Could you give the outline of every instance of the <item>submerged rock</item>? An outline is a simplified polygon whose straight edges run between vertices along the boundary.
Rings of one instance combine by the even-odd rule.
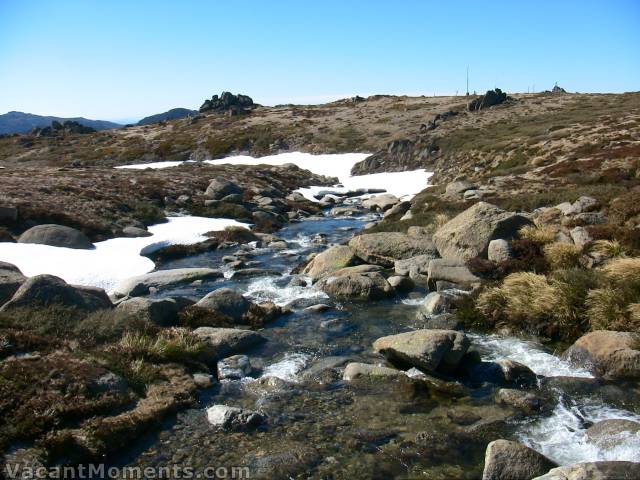
[[[427,372],[433,372],[438,371],[447,373],[455,370],[469,347],[470,343],[465,334],[457,331],[443,330],[433,330],[425,329],[398,334],[380,338],[372,344],[375,351],[384,355],[390,362],[401,366],[408,365],[416,367]]]
[[[218,362],[218,377],[220,380],[225,379],[239,380],[247,376],[251,373],[252,369],[249,359],[246,355],[235,355],[223,359]]]
[[[76,249],[94,249],[95,247],[86,236],[85,234],[78,230],[67,226],[52,224],[46,224],[33,227],[24,232],[18,239],[18,243],[28,243],[39,244]]]
[[[543,474],[558,465],[543,455],[530,448],[516,442],[504,440],[497,440],[490,443],[487,447],[485,455],[485,462],[482,480],[527,480]]]
[[[479,202],[458,215],[436,231],[433,236],[433,240],[440,255],[443,259],[465,262],[475,257],[486,257],[490,241],[494,239],[508,239],[515,238],[523,226],[533,224],[528,218],[512,212],[508,212],[486,202]]]
[[[610,449],[626,443],[630,438],[635,437],[637,442],[640,441],[640,423],[635,421],[623,419],[610,419],[597,422],[587,429],[586,433],[589,440],[597,445],[601,448]]]
[[[343,376],[344,380],[349,381],[364,377],[370,378],[375,377],[393,377],[406,376],[403,371],[392,368],[381,366],[355,362],[356,363],[349,363],[346,367]]]
[[[207,420],[212,425],[219,428],[231,430],[245,430],[259,425],[265,421],[265,416],[259,412],[223,405],[213,405],[207,409]]]

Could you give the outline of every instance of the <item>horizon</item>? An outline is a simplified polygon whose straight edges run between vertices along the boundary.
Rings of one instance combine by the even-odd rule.
[[[0,112],[17,111],[49,116],[80,117],[126,123],[178,107],[197,110],[205,99],[225,91],[248,94],[259,104],[318,104],[358,95],[365,97],[374,94],[425,96],[465,95],[467,65],[470,71],[469,91],[479,93],[497,87],[509,93],[549,90],[556,83],[572,93],[617,93],[639,90],[640,60],[636,47],[640,44],[640,5],[633,1],[597,2],[537,2],[535,8],[499,1],[487,7],[471,1],[445,6],[437,3],[408,1],[390,8],[383,2],[353,2],[346,5],[333,1],[301,8],[297,2],[282,1],[265,5],[256,1],[227,3],[188,1],[179,5],[144,1],[131,5],[121,1],[98,4],[71,0],[60,2],[46,0],[36,3],[2,1],[0,11]]]

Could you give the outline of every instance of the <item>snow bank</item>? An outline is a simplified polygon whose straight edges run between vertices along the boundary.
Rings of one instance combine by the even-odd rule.
[[[168,218],[168,222],[148,227],[153,236],[137,238],[117,238],[95,243],[96,250],[81,250],[34,244],[0,243],[0,260],[15,264],[25,275],[50,274],[58,276],[69,283],[101,287],[108,291],[121,280],[153,270],[155,266],[151,260],[139,254],[143,251],[147,253],[171,244],[192,244],[205,240],[204,233],[211,231],[222,230],[228,226],[247,226],[234,220],[186,216]]]
[[[244,155],[234,156],[216,160],[207,160],[203,163],[213,164],[256,165],[262,164],[275,165],[294,164],[313,173],[337,178],[344,188],[315,187],[303,188],[297,190],[310,200],[317,201],[313,196],[321,190],[331,190],[339,193],[362,188],[375,188],[384,189],[389,193],[404,199],[409,199],[425,188],[432,173],[427,172],[423,169],[412,171],[380,173],[356,176],[350,174],[352,166],[366,158],[371,154],[361,153],[335,154],[322,154],[316,155],[298,152],[291,152],[256,158]],[[187,162],[166,161],[153,163],[129,165],[116,167],[126,169],[165,168],[180,165]]]

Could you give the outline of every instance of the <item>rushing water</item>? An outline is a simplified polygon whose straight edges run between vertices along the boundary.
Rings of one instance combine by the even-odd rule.
[[[492,389],[481,388],[461,397],[442,395],[432,391],[423,391],[410,381],[394,380],[350,385],[342,381],[339,368],[348,361],[379,362],[369,346],[378,337],[422,327],[415,315],[419,301],[427,292],[413,292],[412,297],[365,303],[335,302],[310,285],[291,284],[291,270],[311,253],[325,249],[330,244],[344,242],[370,218],[337,218],[323,217],[291,224],[277,234],[288,242],[287,250],[241,247],[210,252],[162,264],[161,268],[203,266],[220,267],[224,255],[239,253],[252,267],[274,269],[283,275],[233,279],[231,269],[224,278],[195,287],[181,287],[158,295],[186,295],[197,299],[216,288],[228,285],[256,301],[270,300],[289,307],[293,312],[268,325],[262,332],[269,341],[247,353],[254,371],[241,381],[224,381],[202,395],[199,407],[182,413],[159,433],[151,436],[122,458],[112,460],[119,465],[160,466],[169,463],[194,467],[246,465],[256,478],[293,478],[310,471],[301,478],[476,478],[481,472],[486,435],[497,430],[502,437],[517,439],[562,464],[599,460],[640,460],[640,437],[627,438],[620,444],[603,448],[589,442],[584,431],[597,420],[616,418],[638,419],[638,393],[599,383],[585,370],[573,367],[535,342],[469,332],[472,343],[486,361],[508,358],[526,364],[540,376],[556,382],[548,385],[541,381],[540,389],[551,393],[554,402],[539,416],[525,416],[494,402]],[[251,432],[216,432],[208,426],[203,409],[212,404],[224,404],[262,410],[269,417],[266,425]],[[304,307],[323,302],[332,308],[322,313],[306,311]],[[317,235],[323,233],[326,243],[316,243]],[[575,390],[574,382],[586,387]]]

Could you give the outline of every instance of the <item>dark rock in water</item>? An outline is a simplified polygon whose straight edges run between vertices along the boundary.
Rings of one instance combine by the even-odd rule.
[[[215,95],[209,100],[205,100],[199,110],[202,113],[211,111],[218,112],[232,112],[236,114],[241,113],[245,113],[246,109],[250,109],[256,107],[251,97],[240,94],[235,95],[228,92],[222,92],[221,96]]]
[[[223,359],[218,362],[218,379],[221,380],[226,379],[239,380],[249,375],[252,371],[252,367],[248,357],[245,355],[235,355]]]
[[[249,467],[250,471],[250,478],[264,480],[296,478],[299,474],[310,471],[314,465],[320,462],[322,458],[317,451],[308,445],[301,443],[293,443],[284,441],[283,444],[273,445],[259,451],[247,454],[244,458],[243,465]]]
[[[0,261],[0,306],[11,299],[18,289],[27,279],[15,265]]]
[[[276,270],[259,268],[245,268],[234,272],[231,278],[233,279],[250,277],[265,276],[282,276],[282,273]]]
[[[113,308],[113,306],[105,291],[99,288],[70,285],[60,278],[50,275],[38,275],[29,278],[20,286],[11,299],[1,307],[0,311],[6,311],[20,307],[48,306],[53,304],[57,304],[76,308],[80,310],[91,312],[101,309]]]
[[[597,422],[587,429],[586,434],[590,441],[596,444],[601,448],[609,449],[623,444],[631,437],[637,435],[640,431],[640,422],[623,419],[610,419]]]
[[[94,249],[95,247],[83,233],[73,228],[61,225],[51,224],[43,224],[31,228],[24,232],[18,239],[18,243],[31,243],[70,248],[77,249]]]
[[[475,111],[479,110],[500,104],[505,102],[508,98],[507,94],[497,87],[495,90],[491,90],[487,91],[485,95],[482,95],[475,99],[471,101],[468,105],[468,111]]]
[[[537,377],[534,372],[525,365],[511,360],[503,359],[495,362],[481,362],[472,367],[469,374],[470,380],[476,384],[491,383],[499,385],[514,385],[522,387],[530,387],[535,385],[537,381]]]
[[[543,404],[543,399],[532,393],[516,389],[502,388],[498,390],[496,397],[496,401],[501,404],[508,405],[528,413],[536,412],[540,410]]]
[[[530,479],[544,474],[553,468],[557,466],[557,464],[543,455],[519,443],[505,440],[497,440],[492,442],[487,447],[483,475],[482,480],[503,480]]]

